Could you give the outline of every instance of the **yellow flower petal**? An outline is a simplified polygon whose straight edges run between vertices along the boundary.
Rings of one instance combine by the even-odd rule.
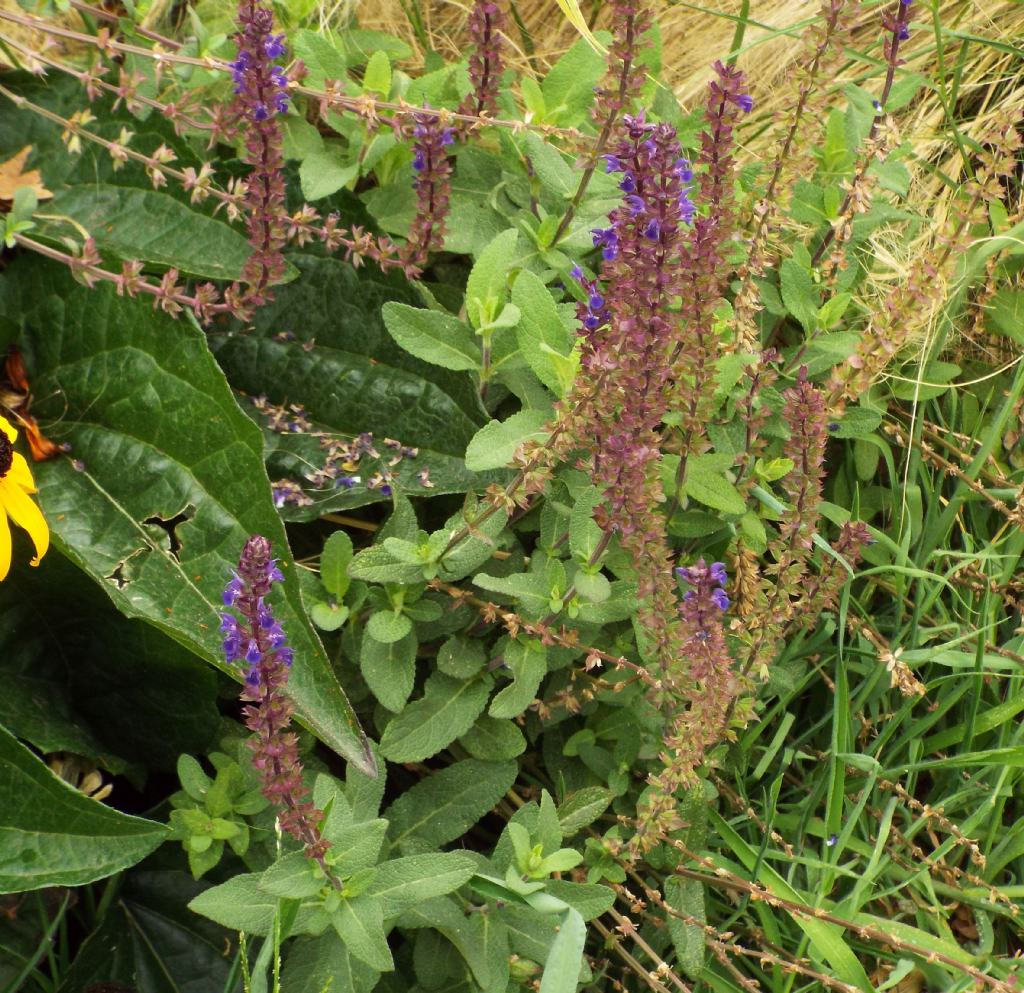
[[[33,478],[26,459],[16,451],[13,455],[12,466],[4,478],[6,481],[20,486],[29,493],[35,493],[36,491]]]
[[[10,567],[12,555],[12,546],[10,530],[7,521],[6,515],[0,508],[0,581],[6,578]]]
[[[49,547],[49,531],[48,526],[39,509],[26,493],[19,486],[11,484],[5,479],[0,481],[0,503],[17,525],[27,531],[35,546],[36,554],[30,565],[36,566]]]
[[[6,435],[9,441],[12,443],[16,440],[17,436],[16,431],[6,418],[0,415],[0,428]]]

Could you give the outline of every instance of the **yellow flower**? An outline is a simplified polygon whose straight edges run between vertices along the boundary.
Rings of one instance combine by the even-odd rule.
[[[28,495],[37,492],[26,459],[12,448],[17,436],[16,431],[4,417],[0,415],[0,582],[6,577],[10,567],[12,555],[12,543],[10,530],[7,520],[8,516],[19,526],[27,531],[35,546],[36,554],[30,565],[36,566],[49,547],[49,531],[48,526],[40,511]]]

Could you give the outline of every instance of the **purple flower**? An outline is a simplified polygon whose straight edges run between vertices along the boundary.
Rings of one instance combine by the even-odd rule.
[[[617,257],[618,251],[618,238],[614,228],[609,228],[605,229],[594,229],[592,232],[594,247],[602,247],[602,256],[607,261],[612,261]]]
[[[901,42],[909,39],[910,34],[908,25],[904,23],[900,25],[897,32],[897,36]]]
[[[748,113],[752,111],[754,104],[753,98],[748,94],[741,94],[736,98],[736,102],[740,109],[746,113]]]
[[[659,239],[661,232],[661,226],[657,218],[652,218],[644,229],[644,237],[652,241],[656,241]]]
[[[610,174],[614,172],[619,172],[624,170],[619,157],[613,154],[605,154],[604,156],[606,164],[606,173]]]
[[[264,42],[264,49],[268,58],[273,59],[277,59],[285,55],[284,34],[276,35],[271,34],[267,36]]]
[[[630,212],[634,216],[639,216],[644,214],[647,208],[644,199],[638,195],[633,194],[625,196],[624,201]]]
[[[684,183],[690,183],[693,179],[693,172],[691,163],[686,157],[680,157],[673,167],[673,174]]]
[[[241,594],[243,587],[242,581],[236,574],[223,591],[222,598],[225,606],[232,606]]]
[[[730,602],[728,597],[724,590],[719,588],[714,590],[710,595],[711,600],[720,610],[724,611],[728,609]]]
[[[414,153],[412,165],[413,169],[417,171],[421,171],[426,168],[426,154],[418,148]]]
[[[622,180],[618,185],[620,190],[627,194],[633,194],[636,190],[636,182],[635,177],[631,172],[627,172]]]
[[[714,562],[710,567],[709,574],[713,581],[724,587],[727,581],[727,572],[724,563],[720,562]]]

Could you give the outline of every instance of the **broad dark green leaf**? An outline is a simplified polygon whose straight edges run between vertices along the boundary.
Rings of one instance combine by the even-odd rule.
[[[125,815],[78,792],[62,780],[5,729],[0,726],[0,892],[12,893],[58,885],[75,886],[101,879],[140,861],[167,837],[167,828],[159,823]]]
[[[45,212],[66,215],[88,230],[101,252],[111,252],[123,259],[136,259],[162,267],[176,267],[183,273],[205,278],[225,280],[239,279],[251,249],[244,235],[220,220],[197,213],[168,194],[152,190],[136,189],[99,183],[65,188],[57,192]],[[67,234],[69,229],[50,222],[47,231],[52,234]],[[294,279],[295,269],[291,267],[290,277]]]
[[[470,376],[428,365],[401,349],[386,331],[381,315],[381,305],[391,300],[419,302],[398,278],[354,269],[341,261],[300,255],[291,257],[302,270],[302,279],[278,289],[275,301],[256,316],[257,334],[212,335],[211,344],[233,385],[249,395],[265,395],[274,403],[303,403],[312,423],[312,432],[268,435],[272,475],[288,475],[303,484],[305,476],[325,463],[321,437],[343,440],[371,430],[381,457],[364,456],[353,474],[360,480],[350,488],[306,489],[314,506],[287,509],[289,518],[309,520],[323,513],[388,499],[384,493],[367,485],[376,473],[391,473],[399,489],[412,496],[464,491],[490,480],[467,471],[462,457],[470,440],[486,418]],[[386,437],[419,451],[391,467],[393,452],[383,444]],[[418,477],[426,469],[429,486]]]
[[[0,723],[44,752],[67,751],[93,758],[115,773],[132,766],[130,775],[140,774],[139,767],[171,770],[182,752],[200,752],[210,744],[221,724],[215,701],[217,674],[184,648],[145,622],[122,617],[104,594],[83,572],[58,555],[48,555],[36,570],[22,562],[0,588],[0,675],[6,690],[0,697]]]
[[[101,926],[87,938],[59,986],[59,993],[76,993],[88,989],[101,989],[104,983],[122,983],[142,993],[201,993],[213,987],[224,989],[230,970],[238,937],[191,912],[185,904],[205,887],[183,872],[139,869],[128,874]]]
[[[50,432],[73,447],[81,472],[66,458],[36,467],[41,504],[50,524],[55,545],[100,584],[124,615],[143,618],[237,680],[241,670],[224,663],[218,630],[221,592],[247,536],[260,533],[271,539],[286,576],[283,593],[273,595],[273,604],[297,656],[289,689],[300,715],[324,742],[357,765],[373,766],[363,735],[303,608],[282,525],[273,507],[263,468],[260,435],[238,408],[197,327],[156,313],[143,301],[118,298],[111,286],[89,289],[75,284],[61,268],[37,262],[11,267],[0,285],[0,309],[22,316],[24,349],[39,395],[51,398],[37,409],[40,417],[63,418]]]

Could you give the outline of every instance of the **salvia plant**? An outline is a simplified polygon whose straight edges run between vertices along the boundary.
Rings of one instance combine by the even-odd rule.
[[[771,87],[761,81],[751,5],[742,3],[731,46],[686,42],[707,73],[699,99],[677,100],[668,7],[646,0],[559,4],[576,40],[549,59],[518,3],[473,1],[449,60],[436,50],[421,4],[401,5],[413,41],[360,25],[350,7],[297,3],[103,4],[72,0],[0,9],[0,345],[0,671],[0,991],[524,992],[1018,990],[1022,937],[1021,727],[1024,337],[1019,46],[980,34],[937,0],[826,0],[788,27],[793,64]],[[942,124],[925,143],[918,106],[940,103]]]

